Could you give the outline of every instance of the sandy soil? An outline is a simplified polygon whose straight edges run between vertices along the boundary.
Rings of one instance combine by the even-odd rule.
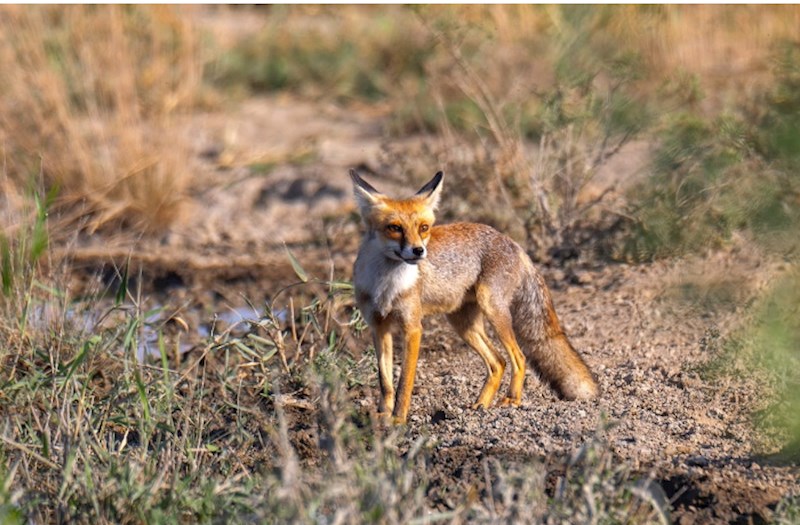
[[[483,382],[484,366],[441,320],[428,320],[409,424],[409,438],[425,433],[437,442],[431,460],[431,500],[445,508],[447,487],[483,486],[482,458],[542,457],[568,454],[598,433],[616,455],[642,474],[654,475],[674,504],[673,519],[681,523],[759,522],[769,517],[770,508],[788,491],[797,491],[798,469],[770,457],[777,448],[755,433],[750,414],[764,404],[754,377],[729,378],[709,384],[697,371],[719,352],[719,341],[744,319],[747,304],[780,268],[740,242],[729,250],[694,259],[638,266],[608,265],[544,268],[565,330],[596,374],[604,392],[597,402],[561,402],[530,374],[521,407],[474,411],[464,408],[474,401]],[[283,247],[288,245],[308,271],[316,275],[349,278],[359,238],[346,170],[355,165],[376,173],[385,172],[389,149],[399,146],[382,138],[381,114],[317,106],[279,97],[253,99],[230,111],[188,117],[176,131],[191,140],[198,184],[191,192],[181,220],[163,237],[132,242],[129,238],[86,237],[68,248],[81,279],[108,274],[108,267],[121,264],[128,255],[142,264],[143,287],[174,303],[185,300],[185,317],[195,329],[209,312],[242,306],[244,297],[258,304],[294,277]],[[706,309],[701,296],[687,300],[683,289],[705,289],[715,279],[730,289],[727,302]],[[634,144],[627,160],[611,167],[622,180],[641,172],[644,147]],[[402,180],[373,175],[371,181],[389,193],[400,190]],[[374,392],[368,390],[358,403],[364,411],[374,408]],[[451,174],[445,185],[457,183],[457,174]],[[605,172],[598,180],[614,183]]]
[[[420,360],[417,391],[411,417],[411,429],[435,436],[438,442],[433,465],[443,487],[452,481],[454,471],[462,474],[460,482],[483,484],[483,457],[568,455],[597,433],[618,458],[659,480],[675,507],[673,518],[679,523],[758,522],[769,517],[769,507],[789,490],[797,490],[797,468],[776,465],[769,455],[770,448],[752,427],[751,411],[764,406],[755,378],[727,379],[710,384],[702,379],[698,370],[718,353],[717,341],[737,325],[742,309],[700,313],[669,298],[669,290],[705,265],[720,264],[734,276],[743,277],[761,265],[757,259],[738,258],[733,261],[729,255],[710,260],[636,267],[614,266],[580,272],[581,286],[554,281],[556,307],[571,338],[599,379],[603,394],[597,402],[561,402],[532,375],[528,378],[522,407],[476,412],[463,408],[476,398],[484,377],[483,364],[446,330],[437,331],[425,340],[430,351]]]

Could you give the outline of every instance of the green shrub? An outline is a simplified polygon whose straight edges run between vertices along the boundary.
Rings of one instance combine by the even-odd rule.
[[[800,268],[795,267],[792,271],[783,276],[772,288],[760,310],[748,339],[752,345],[750,349],[757,365],[768,373],[771,387],[774,391],[774,402],[759,417],[760,422],[769,429],[775,429],[782,433],[786,444],[784,451],[797,460],[800,456],[800,420],[797,416],[800,412],[800,311],[797,307],[800,303]]]
[[[420,28],[416,27],[412,13],[403,7],[377,11],[372,9],[359,12],[349,9],[338,11],[323,8],[320,13],[305,13],[298,9],[272,8],[267,15],[267,27],[253,37],[246,38],[208,67],[208,77],[220,87],[243,86],[254,92],[270,92],[284,90],[312,97],[330,96],[347,100],[360,99],[371,101],[384,99],[409,83],[419,83],[432,50],[432,43],[419,37]],[[367,18],[369,12],[378,15]]]
[[[729,239],[734,231],[746,232],[770,248],[789,254],[797,244],[789,233],[800,224],[800,116],[799,74],[800,54],[793,48],[781,54],[776,70],[774,87],[737,112],[710,119],[688,112],[679,113],[670,118],[658,135],[659,144],[652,162],[652,176],[628,192],[637,220],[633,226],[622,250],[624,259],[648,260],[699,251],[719,246]]]

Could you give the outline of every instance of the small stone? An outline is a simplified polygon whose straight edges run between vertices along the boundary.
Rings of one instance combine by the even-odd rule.
[[[704,468],[709,466],[710,462],[707,457],[701,456],[693,456],[686,459],[686,464],[690,466]]]
[[[446,413],[442,410],[437,410],[431,417],[431,424],[437,424],[447,419],[447,417]]]

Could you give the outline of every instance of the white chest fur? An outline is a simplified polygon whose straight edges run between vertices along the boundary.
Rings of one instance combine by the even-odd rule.
[[[365,318],[370,322],[375,312],[384,317],[391,313],[394,301],[401,294],[415,285],[419,275],[419,266],[388,259],[382,252],[380,248],[367,241],[362,247],[357,258],[354,270],[354,283],[358,297],[364,294],[369,296],[369,301],[359,300],[359,305]]]

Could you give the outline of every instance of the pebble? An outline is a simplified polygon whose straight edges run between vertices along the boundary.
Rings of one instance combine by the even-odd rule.
[[[705,468],[709,466],[710,462],[707,457],[701,456],[693,456],[686,459],[686,464],[690,466]]]

